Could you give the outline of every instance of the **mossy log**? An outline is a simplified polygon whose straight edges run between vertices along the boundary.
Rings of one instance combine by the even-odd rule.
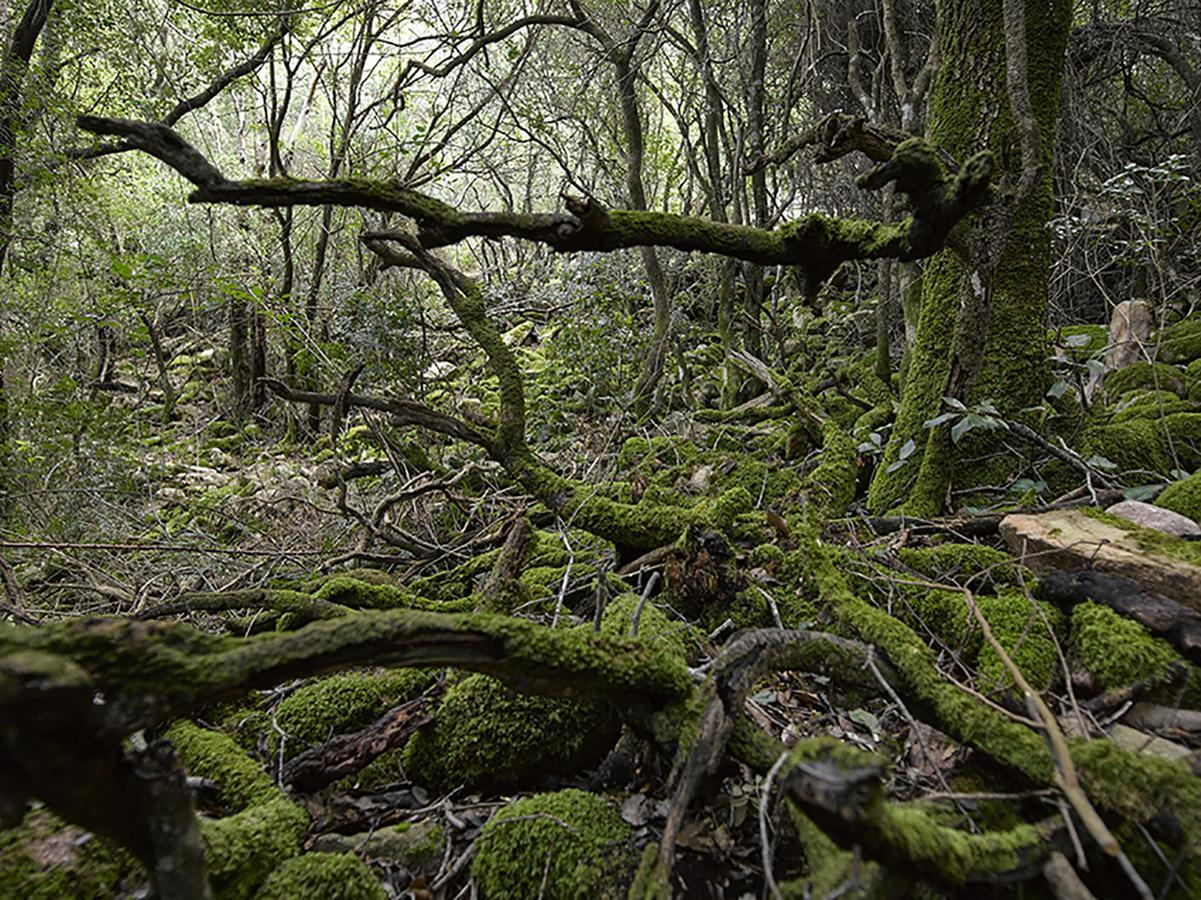
[[[1161,595],[1147,590],[1138,581],[1095,571],[1049,573],[1038,581],[1038,593],[1040,597],[1068,610],[1086,601],[1103,604],[1121,615],[1135,620],[1155,636],[1164,638],[1186,659],[1196,665],[1201,665],[1201,613]]]
[[[1056,768],[1039,732],[966,694],[940,674],[934,652],[905,624],[851,592],[830,551],[811,530],[801,535],[810,569],[842,630],[876,646],[896,667],[901,680],[896,689],[915,713],[947,733],[980,750],[1038,784],[1056,785]],[[1070,742],[1071,759],[1090,798],[1101,809],[1146,825],[1195,859],[1201,858],[1201,781],[1184,765],[1127,752],[1104,740]]]

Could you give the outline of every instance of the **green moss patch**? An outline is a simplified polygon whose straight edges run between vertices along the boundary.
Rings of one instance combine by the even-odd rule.
[[[395,706],[417,696],[433,681],[435,674],[428,670],[399,669],[368,672],[346,672],[314,680],[303,686],[281,702],[276,712],[275,722],[287,737],[284,743],[284,758],[291,758],[312,745],[323,742],[334,735],[355,731],[369,724]],[[273,752],[278,749],[280,737],[273,729],[270,739]]]
[[[835,424],[827,424],[823,431],[822,461],[808,478],[809,497],[814,504],[831,516],[841,515],[854,499],[855,495],[859,468],[857,445],[848,431]]]
[[[914,548],[902,548],[898,552],[902,562],[931,579],[948,579],[962,583],[973,582],[977,585],[983,583],[993,585],[1013,584],[1017,582],[1019,566],[1008,553],[986,545],[967,543],[947,543],[928,547]],[[1035,576],[1027,569],[1020,567],[1028,582],[1033,582]]]
[[[1037,608],[1020,590],[1009,590],[994,596],[979,596],[977,602],[995,637],[1033,688],[1040,691],[1050,686],[1059,664],[1054,632],[1062,628],[1062,614],[1049,604],[1039,603]],[[984,643],[976,660],[984,690],[995,691],[1013,688],[1013,676],[991,645]]]
[[[190,722],[182,721],[172,726],[167,733],[189,774],[211,779],[219,785],[224,802],[238,811],[223,818],[200,820],[206,860],[214,890],[219,896],[236,900],[249,897],[278,865],[299,853],[310,819],[303,807],[289,799],[271,780],[267,774],[226,735],[204,729]]]
[[[0,829],[0,896],[28,900],[58,900],[69,897],[113,897],[133,892],[132,888],[145,877],[140,865],[124,851],[114,849],[105,841],[76,826],[67,824],[44,808],[27,813],[21,824],[12,829]]]
[[[572,900],[621,897],[635,860],[630,841],[631,833],[616,810],[600,797],[580,790],[572,789],[539,795],[512,802],[492,818],[477,840],[477,854],[472,866],[472,877],[485,900],[524,897],[543,897],[549,900]]]
[[[1158,358],[1168,363],[1184,364],[1201,358],[1201,317],[1188,317],[1160,331],[1158,335]]]
[[[1182,399],[1171,391],[1150,389],[1131,391],[1124,395],[1119,402],[1112,407],[1109,422],[1118,424],[1136,419],[1152,419],[1176,413],[1196,411],[1196,403],[1192,400]]]
[[[1201,469],[1188,477],[1170,484],[1159,496],[1155,502],[1159,506],[1176,512],[1186,516],[1196,521],[1201,520]]]
[[[254,896],[254,900],[302,900],[308,898],[327,900],[386,900],[388,894],[363,862],[353,854],[318,853],[305,854],[286,861],[271,874]]]
[[[1187,386],[1184,374],[1178,367],[1164,363],[1154,363],[1138,362],[1107,374],[1105,380],[1105,392],[1110,397],[1115,398],[1135,389],[1149,389],[1170,391],[1181,397],[1187,397]]]
[[[1086,431],[1083,444],[1086,457],[1093,454],[1099,455],[1115,464],[1117,471],[1136,471],[1164,474],[1181,467],[1192,469],[1201,465],[1201,413],[1179,412],[1152,418],[1138,418],[1091,427]]]
[[[513,785],[548,772],[563,771],[603,755],[617,737],[617,721],[601,704],[514,693],[496,680],[484,675],[471,675],[448,689],[431,725],[414,735],[404,749],[403,764],[410,777],[441,790],[463,785],[473,787]]]
[[[670,620],[652,601],[648,601],[643,607],[639,617],[637,639],[647,643],[656,650],[677,658],[682,661],[686,658],[691,628],[686,622]],[[603,614],[601,633],[614,638],[629,638],[633,613],[641,599],[635,593],[625,593],[611,600]]]
[[[1106,350],[1108,343],[1108,328],[1103,324],[1074,324],[1061,327],[1048,333],[1048,340],[1056,349],[1075,362],[1082,363],[1094,358]]]
[[[1102,691],[1127,686],[1147,679],[1163,676],[1169,666],[1179,658],[1175,650],[1164,641],[1153,637],[1138,623],[1121,616],[1109,608],[1092,602],[1077,605],[1071,613],[1070,653],[1094,676]]]

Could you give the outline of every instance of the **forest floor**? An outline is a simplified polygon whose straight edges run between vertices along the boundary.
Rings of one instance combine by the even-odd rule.
[[[1081,412],[1069,463],[1036,442],[1017,475],[964,497],[955,515],[931,521],[866,513],[863,498],[883,437],[854,394],[818,435],[787,412],[742,419],[677,415],[655,431],[618,416],[575,429],[586,441],[547,432],[540,459],[623,508],[670,511],[677,537],[652,548],[617,545],[550,511],[469,446],[394,437],[384,416],[360,412],[335,436],[304,443],[225,422],[208,383],[220,360],[194,352],[173,363],[184,391],[171,426],[157,425],[158,407],[127,401],[146,434],[115,457],[108,482],[29,494],[31,529],[2,544],[8,616],[22,625],[1,634],[0,698],[13,705],[4,750],[37,801],[20,826],[0,833],[0,896],[144,895],[152,851],[122,829],[122,777],[165,734],[187,773],[210,880],[218,896],[609,896],[672,893],[685,896],[1010,896],[1016,879],[1031,896],[1071,896],[1076,871],[1096,896],[1197,896],[1201,828],[1198,544],[1101,512],[1103,506],[1158,494],[1143,468],[1183,475],[1201,460],[1201,392],[1189,359],[1114,373],[1107,402]],[[68,712],[72,677],[61,660],[78,665],[109,708],[96,721],[47,723],[21,705],[31,690]],[[1027,525],[1004,517],[1019,507],[1044,517],[1051,540],[1069,524],[1116,529],[1117,536],[1035,548]],[[1014,452],[1015,431],[985,410],[972,410],[981,457]],[[77,750],[68,765],[37,752],[73,728],[112,752]],[[1153,570],[1180,572],[1171,584],[1106,561],[1123,542]],[[1194,516],[1189,478],[1159,496]],[[71,801],[69,770],[88,765],[89,796]],[[178,843],[196,827],[175,821]],[[1083,567],[1095,581],[1056,572]]]

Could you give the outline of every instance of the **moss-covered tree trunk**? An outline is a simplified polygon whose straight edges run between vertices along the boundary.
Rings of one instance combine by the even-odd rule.
[[[1026,73],[1031,112],[1041,137],[1042,175],[1020,202],[1012,203],[1023,171],[1021,142],[1007,87],[1007,57],[1002,5],[994,0],[942,0],[941,7],[941,66],[933,92],[930,125],[931,139],[961,161],[984,148],[993,151],[1002,175],[999,202],[954,230],[951,244],[930,260],[923,276],[919,324],[903,387],[902,404],[887,451],[869,492],[869,507],[878,512],[901,506],[915,515],[936,515],[945,504],[949,487],[982,482],[980,474],[956,465],[948,427],[927,429],[924,423],[940,413],[944,395],[971,402],[989,398],[1008,416],[1041,401],[1048,381],[1045,323],[1050,265],[1047,223],[1053,208],[1050,159],[1057,115],[1064,52],[1071,23],[1071,4],[1065,0],[1025,3]],[[894,471],[888,471],[910,439],[923,449]]]

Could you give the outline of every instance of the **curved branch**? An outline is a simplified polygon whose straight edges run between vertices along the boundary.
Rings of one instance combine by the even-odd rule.
[[[32,629],[14,629],[0,636],[0,658],[19,659],[34,651],[43,659],[51,655],[106,696],[106,730],[122,736],[253,689],[356,665],[423,667],[451,666],[492,675],[515,689],[531,693],[605,700],[634,722],[687,695],[692,687],[684,662],[656,653],[644,642],[610,638],[590,632],[548,628],[523,620],[485,614],[454,614],[408,610],[357,613],[308,624],[296,631],[234,639],[207,635],[186,624],[97,618],[78,620]],[[21,700],[20,692],[11,701],[0,691],[0,708]]]
[[[541,25],[556,25],[575,28],[580,28],[580,22],[576,17],[553,15],[530,15],[522,18],[491,32],[477,36],[469,46],[441,65],[436,67],[428,65],[418,60],[410,59],[400,77],[401,81],[409,70],[416,69],[435,78],[442,78],[468,62],[484,49],[507,38],[519,31],[529,27]]]
[[[845,260],[886,258],[917,259],[937,251],[931,236],[945,237],[956,222],[988,201],[993,159],[987,153],[973,157],[958,175],[951,175],[932,148],[913,139],[898,146],[883,169],[860,183],[871,190],[893,181],[913,200],[914,221],[894,224],[830,217],[814,213],[772,230],[672,214],[636,210],[606,209],[592,200],[567,200],[568,213],[463,212],[430,196],[392,182],[357,179],[307,181],[284,178],[233,181],[225,178],[204,156],[169,128],[151,123],[83,116],[77,120],[80,128],[99,134],[122,136],[134,146],[165,162],[198,187],[190,202],[280,207],[337,205],[400,213],[417,221],[419,245],[430,248],[456,243],[472,236],[509,236],[540,242],[562,252],[605,251],[635,247],[671,247],[686,251],[710,252],[765,265],[790,265],[802,268],[812,289],[822,282]]]
[[[914,871],[941,883],[955,885],[973,882],[996,883],[1037,877],[1052,850],[1069,846],[1061,819],[1049,819],[1035,825],[1021,824],[1008,830],[971,834],[939,824],[936,816],[916,805],[887,802],[883,788],[885,769],[879,758],[829,738],[814,738],[796,745],[777,779],[786,798],[843,848],[861,847],[866,856],[897,872]]]
[[[275,379],[265,377],[261,382],[278,396],[289,402],[318,404],[333,407],[342,401],[346,409],[355,408],[371,409],[389,414],[401,424],[417,425],[458,440],[462,440],[479,446],[491,454],[494,450],[493,438],[473,425],[410,399],[398,397],[382,397],[350,393],[339,394],[325,393],[295,389]]]

